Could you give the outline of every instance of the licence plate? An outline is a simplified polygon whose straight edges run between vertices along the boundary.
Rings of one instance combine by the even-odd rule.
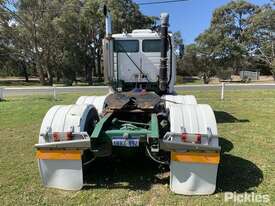
[[[118,138],[114,138],[116,139],[112,139],[112,144],[113,146],[126,147],[139,147],[139,139],[128,139]]]

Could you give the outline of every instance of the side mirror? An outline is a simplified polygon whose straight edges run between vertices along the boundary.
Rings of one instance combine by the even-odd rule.
[[[179,45],[179,57],[182,58],[184,54],[185,48],[184,44],[180,44],[182,45]]]

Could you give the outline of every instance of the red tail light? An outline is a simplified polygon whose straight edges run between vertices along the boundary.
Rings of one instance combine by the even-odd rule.
[[[60,136],[58,132],[54,132],[52,135],[54,141],[60,141]]]
[[[187,140],[187,133],[182,133],[181,136],[181,140],[184,142],[188,141]]]
[[[201,143],[202,135],[200,134],[196,134],[196,139],[195,143]]]
[[[180,137],[182,142],[186,142],[200,144],[202,139],[202,135],[200,134],[194,134],[182,133]]]
[[[65,139],[68,140],[72,140],[73,138],[72,132],[66,132],[65,135]]]

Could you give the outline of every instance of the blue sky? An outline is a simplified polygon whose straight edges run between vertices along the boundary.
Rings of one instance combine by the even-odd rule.
[[[140,6],[141,11],[146,15],[155,16],[159,16],[161,12],[168,12],[170,15],[170,29],[174,32],[180,30],[185,43],[188,44],[193,42],[196,37],[202,32],[209,27],[212,13],[215,9],[231,1],[229,0],[188,0],[190,1],[171,3],[167,4],[149,5]],[[259,5],[265,4],[271,1],[269,0],[250,0],[249,2]],[[159,1],[161,0],[133,0],[137,3]]]

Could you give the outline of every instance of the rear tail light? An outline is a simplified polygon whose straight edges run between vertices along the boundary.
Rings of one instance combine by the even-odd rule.
[[[60,141],[60,134],[58,132],[54,132],[52,135],[53,139],[53,141]]]
[[[72,140],[73,139],[73,135],[72,132],[66,132],[65,135],[65,139],[68,140]]]
[[[188,141],[187,140],[187,133],[182,133],[181,136],[181,140],[184,142]]]
[[[195,143],[201,143],[202,135],[200,134],[196,134],[196,139]]]
[[[183,132],[185,133],[182,133],[180,137],[182,142],[194,143],[199,144],[200,144],[202,139],[202,135],[200,134],[190,134]]]
[[[53,132],[52,135],[52,139],[54,142],[61,141],[66,141],[73,140],[73,133],[71,132]]]

